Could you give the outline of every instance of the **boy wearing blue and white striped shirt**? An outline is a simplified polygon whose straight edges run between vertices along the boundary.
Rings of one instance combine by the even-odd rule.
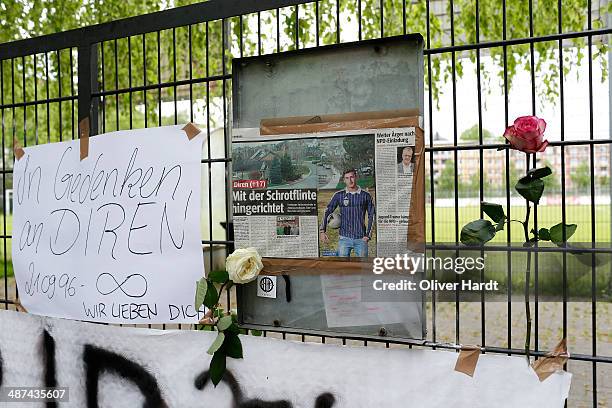
[[[327,206],[320,229],[320,238],[323,243],[328,243],[329,239],[326,232],[328,218],[334,211],[339,206],[341,219],[340,222],[338,250],[338,256],[345,257],[349,257],[353,249],[356,257],[368,257],[368,242],[371,238],[372,229],[375,213],[375,207],[371,194],[357,185],[357,174],[354,168],[343,173],[343,178],[346,188],[335,193]],[[363,224],[366,212],[368,216],[367,227]]]

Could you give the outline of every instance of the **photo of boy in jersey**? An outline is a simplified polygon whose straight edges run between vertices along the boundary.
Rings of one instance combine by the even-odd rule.
[[[358,177],[357,170],[351,169],[343,171],[342,178],[345,188],[334,193],[327,205],[320,224],[320,244],[330,244],[330,239],[328,235],[328,223],[333,213],[338,207],[340,218],[338,236],[337,256],[344,257],[354,256],[359,257],[369,257],[368,243],[371,239],[375,220],[375,207],[374,200],[370,192],[363,189],[357,184]]]

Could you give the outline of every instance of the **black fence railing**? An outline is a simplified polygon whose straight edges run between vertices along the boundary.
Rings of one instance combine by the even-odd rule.
[[[425,115],[427,168],[427,236],[431,252],[455,247],[463,223],[483,215],[477,203],[490,198],[502,200],[509,218],[521,212],[514,204],[513,179],[530,164],[498,140],[485,139],[483,125],[487,109],[483,100],[491,89],[500,87],[504,105],[500,125],[507,125],[515,114],[537,114],[542,103],[551,103],[560,119],[557,127],[560,138],[552,142],[549,155],[537,157],[554,163],[556,182],[550,187],[557,202],[551,205],[559,221],[581,223],[581,241],[597,245],[595,252],[608,253],[611,246],[610,117],[596,114],[595,87],[608,82],[606,65],[611,31],[607,26],[609,2],[559,0],[556,9],[532,1],[452,0],[325,0],[305,2],[301,0],[216,0],[30,39],[0,45],[0,110],[2,145],[2,259],[0,301],[7,310],[19,298],[12,274],[11,249],[12,140],[28,145],[78,138],[78,119],[90,117],[92,134],[193,121],[206,128],[209,144],[202,160],[205,171],[206,222],[203,243],[208,252],[207,267],[213,270],[233,243],[222,226],[231,218],[226,187],[229,162],[229,102],[232,58],[420,31],[425,39],[427,104]],[[586,285],[587,295],[570,302],[567,257],[563,250],[561,302],[539,302],[537,255],[534,282],[534,356],[542,356],[559,337],[567,337],[575,348],[567,368],[576,374],[568,405],[599,407],[612,400],[612,389],[597,384],[612,376],[612,320],[610,266],[592,264]],[[340,338],[343,343],[349,341],[443,348],[455,348],[447,343],[479,343],[488,352],[523,355],[524,327],[523,305],[513,302],[511,284],[505,301],[468,303],[438,301],[435,292],[427,306],[429,337],[425,342],[360,337]],[[458,87],[471,60],[474,72],[476,139],[462,143],[458,122],[463,96]],[[585,67],[586,104],[567,97],[568,72],[575,66]],[[567,122],[578,108],[587,111],[581,138],[568,137]],[[528,104],[510,104],[511,91],[517,87],[531,90]],[[330,341],[328,333],[282,332],[313,341]],[[436,141],[439,120],[453,122],[444,144]],[[509,244],[520,239],[520,232],[508,227],[497,244]],[[509,283],[513,277],[512,249],[503,262]],[[544,215],[536,210],[534,228],[545,222]],[[516,77],[518,66],[523,67],[528,79]],[[603,138],[596,135],[599,128],[607,129]],[[444,92],[452,96],[444,103]],[[234,305],[228,294],[228,308]]]

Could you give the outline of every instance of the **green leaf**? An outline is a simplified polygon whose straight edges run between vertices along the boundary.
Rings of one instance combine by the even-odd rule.
[[[241,329],[239,327],[236,323],[232,323],[225,331],[227,333],[237,334],[241,333]]]
[[[506,218],[502,205],[493,203],[486,202],[482,202],[481,207],[484,213],[492,219],[495,223],[499,223]]]
[[[540,229],[537,235],[538,235],[538,239],[543,240],[550,241],[551,239],[550,231],[546,228],[540,228]]]
[[[210,281],[208,284],[208,289],[206,293],[206,295],[203,302],[206,307],[211,308],[215,307],[218,301],[218,294],[217,290],[214,285]]]
[[[224,348],[226,355],[232,358],[237,358],[235,359],[243,358],[243,351],[240,339],[239,339],[238,335],[234,334],[226,337],[224,344]]]
[[[251,331],[251,335],[256,336],[262,336],[262,331],[254,329],[252,330]]]
[[[527,177],[522,177],[517,183],[515,187],[518,193],[526,199],[531,202],[538,204],[543,192],[544,188],[544,182],[539,179],[534,179],[532,180]]]
[[[577,224],[566,224],[560,223],[550,228],[550,240],[556,244],[560,245],[567,241],[575,232],[577,228]],[[565,228],[565,241],[563,238],[563,231]]]
[[[219,321],[217,325],[218,330],[220,331],[224,331],[229,328],[232,324],[233,323],[232,320],[231,316],[223,316]]]
[[[531,178],[532,179],[540,179],[548,176],[552,174],[552,170],[547,166],[540,168],[532,169],[527,172],[527,176]]]
[[[504,228],[505,223],[506,222],[503,221],[499,222],[499,223],[495,225],[495,231],[498,232],[503,230]]]
[[[492,239],[495,235],[495,228],[491,222],[487,220],[479,219],[481,220],[476,220],[469,223],[464,226],[461,231],[460,241],[466,245],[480,245]]]
[[[205,278],[201,278],[200,280],[196,282],[195,304],[194,304],[196,311],[199,310],[204,301],[207,291],[207,282]]]
[[[213,282],[216,283],[222,284],[228,281],[229,280],[229,276],[227,271],[225,270],[217,270],[215,271],[211,271],[208,275],[208,279]]]
[[[210,378],[214,385],[216,387],[223,377],[226,369],[226,355],[221,351],[216,351],[213,356],[210,363],[209,372]]]
[[[207,352],[207,353],[211,355],[219,350],[223,344],[225,338],[225,334],[222,332],[218,332],[216,339],[213,342],[209,348]]]

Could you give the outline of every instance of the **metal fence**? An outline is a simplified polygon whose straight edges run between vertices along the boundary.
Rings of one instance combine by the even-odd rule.
[[[249,1],[217,0],[21,41],[0,45],[0,114],[1,118],[3,215],[2,232],[3,276],[0,301],[6,309],[14,307],[18,294],[11,272],[10,192],[12,187],[13,139],[27,145],[77,138],[79,118],[90,117],[92,134],[193,121],[205,126],[210,142],[202,164],[206,170],[208,223],[203,244],[208,250],[207,267],[214,269],[219,247],[231,250],[233,243],[228,232],[219,233],[218,225],[229,220],[229,200],[213,195],[213,184],[221,179],[228,186],[230,103],[232,57],[263,54],[420,31],[425,39],[427,99],[426,121],[428,241],[435,252],[438,242],[457,242],[463,221],[483,215],[477,206],[468,210],[459,202],[465,194],[460,185],[467,157],[477,158],[470,176],[476,180],[471,195],[477,203],[492,195],[504,197],[506,212],[510,217],[513,155],[503,143],[486,141],[483,134],[485,71],[483,57],[497,59],[504,98],[504,125],[510,121],[509,99],[514,56],[521,53],[530,77],[531,102],[522,113],[537,114],[540,74],[552,70],[553,95],[560,111],[560,140],[551,143],[561,170],[557,188],[559,216],[565,223],[576,209],[568,204],[568,157],[579,148],[590,179],[579,192],[588,202],[580,205],[581,220],[588,231],[586,241],[608,245],[592,251],[610,254],[610,232],[601,232],[610,221],[610,209],[598,209],[599,191],[610,196],[610,177],[597,176],[597,147],[609,147],[610,140],[594,138],[594,119],[593,64],[607,45],[612,32],[604,22],[608,3],[558,1],[556,9],[533,1],[503,0],[486,9],[493,2],[478,0],[379,0],[338,0],[334,1],[270,0]],[[546,330],[554,333],[548,337],[578,339],[587,345],[572,354],[569,369],[580,374],[573,379],[585,383],[587,398],[570,398],[570,406],[603,406],[612,400],[612,388],[597,382],[612,375],[609,309],[601,299],[602,289],[597,286],[597,274],[607,273],[593,265],[589,282],[590,294],[576,310],[569,298],[566,255],[562,250],[563,291],[558,308],[537,302],[538,275],[535,271],[534,356],[542,356],[552,345],[544,340]],[[382,339],[379,344],[454,349],[453,343],[480,343],[486,352],[520,355],[524,329],[520,306],[511,301],[510,288],[507,299],[494,314],[483,296],[480,303],[463,304],[458,297],[452,304],[437,303],[435,293],[428,307],[430,337],[426,342]],[[589,122],[583,127],[587,137],[575,140],[566,138],[564,126],[574,107],[564,92],[566,58],[572,43],[587,49]],[[460,141],[457,123],[462,96],[458,92],[463,61],[467,58],[475,62],[478,133],[477,140],[467,144]],[[453,125],[448,144],[441,145],[435,142],[436,122],[434,106],[439,96],[440,82],[450,81]],[[296,335],[303,340],[373,343],[360,337],[335,339],[306,332],[283,333],[282,337]],[[504,164],[495,192],[489,191],[487,157]],[[451,187],[441,188],[436,168],[439,159],[452,164]],[[552,11],[553,30],[543,32],[536,23]],[[583,16],[579,27],[565,22],[564,15],[577,12]],[[529,12],[523,16],[524,27],[515,27],[518,4]],[[501,242],[510,244],[521,236],[509,228]],[[556,58],[554,66],[541,66],[539,62],[545,53]],[[496,15],[494,29],[481,18],[485,13]],[[434,204],[441,199],[449,200],[448,211],[443,211]],[[512,277],[512,262],[509,256],[506,267],[509,281]],[[474,331],[465,330],[467,320],[476,320]],[[573,324],[572,313],[581,315],[578,327]],[[458,16],[473,16],[458,23]]]

